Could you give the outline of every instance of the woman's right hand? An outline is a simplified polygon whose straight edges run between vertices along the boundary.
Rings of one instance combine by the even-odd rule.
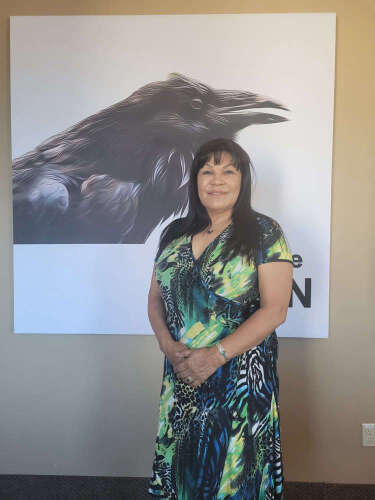
[[[191,350],[185,344],[180,341],[176,341],[172,339],[163,347],[163,351],[166,356],[174,368],[182,361],[186,358],[191,354]]]

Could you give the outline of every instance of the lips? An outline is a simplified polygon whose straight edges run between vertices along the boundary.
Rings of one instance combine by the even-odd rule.
[[[222,195],[227,193],[224,192],[215,191],[211,192],[208,192],[209,195]]]

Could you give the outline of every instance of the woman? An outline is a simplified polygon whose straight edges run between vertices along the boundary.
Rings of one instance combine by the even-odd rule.
[[[164,358],[164,370],[160,398],[160,410],[152,477],[148,491],[154,497],[175,500],[266,500],[283,498],[283,474],[280,442],[277,362],[278,342],[275,330],[286,318],[292,287],[292,257],[279,224],[273,219],[251,209],[251,162],[246,152],[235,141],[216,139],[203,145],[193,159],[189,188],[189,211],[186,217],[174,221],[162,231],[149,292],[148,315]]]

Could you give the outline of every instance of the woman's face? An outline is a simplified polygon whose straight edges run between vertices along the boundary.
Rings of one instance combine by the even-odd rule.
[[[228,152],[222,152],[220,163],[214,165],[214,159],[213,155],[199,171],[197,177],[197,182],[198,194],[201,202],[206,208],[208,212],[212,212],[216,211],[221,212],[232,209],[238,197],[241,186],[241,171],[236,169],[232,162],[232,157]]]

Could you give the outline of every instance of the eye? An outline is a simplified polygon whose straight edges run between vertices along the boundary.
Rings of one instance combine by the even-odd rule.
[[[194,109],[201,109],[203,105],[203,104],[202,100],[198,98],[193,98],[191,102],[191,107]]]

